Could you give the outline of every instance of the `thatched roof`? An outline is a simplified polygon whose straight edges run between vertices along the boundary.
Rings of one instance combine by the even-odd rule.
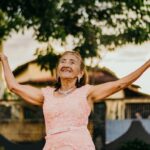
[[[117,139],[110,143],[106,145],[105,149],[108,150],[118,150],[121,145],[125,142],[137,139],[141,140],[148,144],[150,144],[150,135],[144,128],[141,122],[142,121],[137,120],[135,121],[133,121],[127,132]]]

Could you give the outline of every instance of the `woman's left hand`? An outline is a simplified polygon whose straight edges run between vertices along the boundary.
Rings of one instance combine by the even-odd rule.
[[[150,66],[150,59],[149,59],[144,63],[147,65],[147,70]]]

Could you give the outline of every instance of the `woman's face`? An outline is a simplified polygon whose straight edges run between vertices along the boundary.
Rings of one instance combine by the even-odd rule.
[[[61,57],[58,65],[57,72],[58,76],[63,79],[68,79],[66,78],[70,79],[77,78],[77,76],[81,76],[81,71],[80,67],[81,63],[80,59],[76,56],[72,54],[70,54],[68,53]]]

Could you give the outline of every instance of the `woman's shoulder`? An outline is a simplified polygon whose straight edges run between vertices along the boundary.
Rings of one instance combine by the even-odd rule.
[[[45,95],[50,94],[54,89],[54,87],[48,86],[44,87],[42,87],[41,90],[44,96]]]
[[[43,91],[49,90],[54,88],[50,86],[45,86],[47,87],[42,87],[41,90],[45,90]]]
[[[85,93],[85,95],[89,95],[88,94],[90,90],[90,89],[94,86],[90,84],[86,84],[82,86],[80,91],[82,94]]]
[[[89,89],[94,86],[90,84],[86,84],[84,85],[80,88],[85,89]]]

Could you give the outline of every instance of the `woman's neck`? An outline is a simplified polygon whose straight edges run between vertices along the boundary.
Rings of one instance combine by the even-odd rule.
[[[76,80],[74,79],[61,79],[61,89],[62,91],[66,91],[72,88],[75,88],[76,86]]]

